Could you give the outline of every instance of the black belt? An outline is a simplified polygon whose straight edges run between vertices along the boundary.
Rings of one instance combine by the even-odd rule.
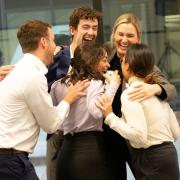
[[[28,153],[23,151],[12,149],[14,148],[8,148],[10,149],[6,148],[0,148],[0,155],[6,155],[4,154],[8,155],[19,154],[23,154],[28,155]]]
[[[102,135],[102,131],[85,131],[81,132],[69,133],[64,136],[65,138],[68,137],[75,137],[88,136],[93,136]]]

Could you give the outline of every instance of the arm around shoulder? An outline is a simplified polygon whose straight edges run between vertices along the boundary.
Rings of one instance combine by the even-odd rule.
[[[165,76],[160,70],[157,66],[154,66],[153,73],[153,78],[156,84],[157,84],[161,87],[162,91],[160,95],[157,96],[163,100],[170,101],[172,101],[177,95],[177,94],[175,86],[168,81]]]

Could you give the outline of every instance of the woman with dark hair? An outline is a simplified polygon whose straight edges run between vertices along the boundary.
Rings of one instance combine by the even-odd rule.
[[[95,105],[96,100],[104,93],[112,100],[120,83],[120,78],[116,70],[112,76],[108,78],[109,82],[107,85],[105,79],[104,75],[109,67],[110,66],[107,60],[107,52],[103,47],[96,44],[89,43],[80,45],[76,48],[74,53],[74,57],[71,62],[72,69],[69,75],[62,79],[54,83],[51,90],[51,95],[55,106],[63,98],[67,91],[68,87],[72,84],[76,83],[78,80],[89,79],[90,85],[87,89],[87,96],[80,99],[76,102],[72,104],[69,114],[60,129],[64,132],[64,140],[63,145],[59,154],[57,169],[57,175],[58,179],[65,180],[111,180],[112,176],[107,163],[106,158],[102,133],[103,115],[102,111]]]
[[[156,83],[156,79],[152,74],[155,61],[153,54],[144,44],[134,44],[129,47],[121,63],[121,65],[123,76],[128,84],[128,88],[124,90],[121,96],[121,106],[122,118],[117,117],[112,111],[111,101],[108,101],[108,97],[105,96],[99,99],[99,107],[103,110],[105,117],[105,123],[112,129],[118,133],[123,137],[129,140],[133,152],[132,155],[132,164],[134,168],[134,172],[137,180],[180,180],[177,154],[173,142],[180,134],[180,129],[174,113],[167,102],[161,100],[155,95],[142,101],[136,101],[138,100],[131,101],[128,96],[128,93],[134,90],[135,86],[139,85],[144,82],[149,84]]]

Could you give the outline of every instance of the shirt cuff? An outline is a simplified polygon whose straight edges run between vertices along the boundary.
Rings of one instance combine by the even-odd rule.
[[[158,97],[162,100],[166,99],[167,98],[167,94],[164,88],[159,84],[157,84],[161,87],[162,91],[160,95],[155,95]]]
[[[70,108],[70,104],[66,101],[62,100],[58,105],[57,107],[60,118],[60,126],[62,124],[65,119],[65,117],[66,119],[69,113]]]
[[[104,123],[105,121],[105,125],[106,124],[110,126],[112,125],[112,119],[117,119],[118,117],[112,112],[110,113],[106,116]]]

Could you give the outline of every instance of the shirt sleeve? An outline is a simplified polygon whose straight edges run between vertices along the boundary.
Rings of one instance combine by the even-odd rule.
[[[53,106],[52,100],[49,94],[48,93],[47,82],[45,76],[42,75],[42,76],[34,78],[28,83],[24,90],[24,96],[27,103],[28,107],[37,121],[37,122],[40,126],[42,128],[48,133],[52,133],[56,131],[68,115],[70,107],[70,106],[67,102],[63,101],[60,102],[57,106],[58,107]]]
[[[162,89],[162,93],[158,96],[160,99],[168,101],[172,101],[177,95],[176,89],[174,85],[169,82],[164,75],[157,66],[154,66],[153,73],[152,72],[153,78],[156,84],[159,84]]]
[[[104,94],[108,96],[112,101],[118,88],[118,85],[116,83],[112,83],[106,87],[105,88],[105,84],[100,80],[91,80],[90,86],[89,86],[87,94],[87,104],[89,113],[96,119],[98,119],[103,118],[103,114],[101,110],[96,106],[96,101]]]
[[[105,122],[108,125],[114,130],[125,138],[129,140],[133,143],[138,144],[144,144],[147,140],[147,129],[146,118],[145,118],[142,106],[139,102],[133,101],[128,100],[127,94],[123,94],[122,99],[121,97],[122,103],[122,111],[124,118],[120,118],[118,117],[113,113],[111,113],[106,117]]]

